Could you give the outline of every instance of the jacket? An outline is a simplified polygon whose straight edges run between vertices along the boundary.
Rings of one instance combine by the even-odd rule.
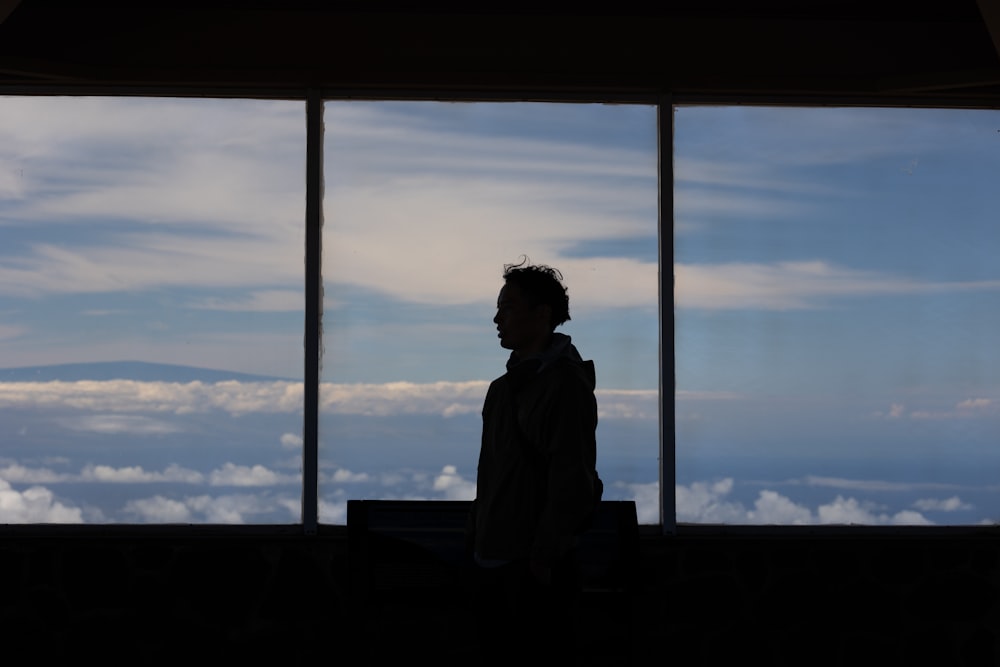
[[[552,345],[538,357],[518,360],[511,356],[506,373],[491,383],[484,403],[482,439],[477,474],[477,495],[473,504],[474,546],[476,557],[496,562],[528,558],[552,565],[574,546],[579,527],[593,507],[596,472],[596,439],[597,411],[594,363],[583,360],[568,336],[554,333]]]

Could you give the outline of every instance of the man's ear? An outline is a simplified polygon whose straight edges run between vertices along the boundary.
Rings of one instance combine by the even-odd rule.
[[[550,305],[546,304],[539,304],[535,307],[539,317],[541,317],[547,328],[552,328],[551,324],[552,318],[552,310]]]

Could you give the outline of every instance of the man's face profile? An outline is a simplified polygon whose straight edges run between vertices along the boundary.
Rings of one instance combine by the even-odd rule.
[[[514,283],[508,281],[500,291],[497,303],[497,312],[493,320],[497,325],[498,335],[502,347],[513,351],[522,352],[538,351],[548,336],[548,321],[547,308],[540,306],[533,306],[523,298],[520,287]]]

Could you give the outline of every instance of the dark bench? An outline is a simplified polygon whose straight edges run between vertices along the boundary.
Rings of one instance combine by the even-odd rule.
[[[358,646],[366,646],[365,660],[396,660],[427,652],[450,661],[469,661],[475,654],[475,618],[470,606],[475,566],[466,553],[465,531],[470,501],[349,500],[347,522],[353,627],[349,630]],[[612,656],[620,658],[632,649],[632,590],[637,581],[638,525],[634,501],[602,501],[591,528],[582,535],[579,552],[583,589],[580,606],[588,653],[593,657]]]
[[[347,520],[352,579],[360,588],[355,592],[363,595],[369,591],[436,586],[460,582],[462,568],[469,566],[465,546],[465,527],[471,503],[466,501],[351,500],[348,504]],[[591,528],[582,535],[579,552],[584,591],[627,590],[632,586],[638,552],[638,526],[635,503],[631,501],[602,501]]]
[[[475,567],[466,551],[465,531],[470,501],[352,500],[348,501],[347,524],[353,627],[349,630],[356,646],[365,646],[364,660],[394,661],[427,652],[451,662],[469,662],[475,655],[475,618],[470,603]],[[638,581],[638,523],[634,501],[602,501],[591,528],[581,536],[579,555],[583,587],[579,614],[589,655],[603,664],[630,654],[632,643],[632,593]]]

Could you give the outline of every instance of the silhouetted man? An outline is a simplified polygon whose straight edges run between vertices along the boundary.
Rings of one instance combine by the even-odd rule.
[[[574,611],[579,585],[575,554],[576,541],[601,495],[601,484],[596,469],[596,437],[597,415],[594,362],[584,361],[569,337],[554,330],[569,319],[568,296],[560,273],[552,267],[522,264],[505,266],[495,319],[501,346],[511,351],[506,373],[491,383],[484,403],[482,438],[477,477],[477,494],[471,519],[474,554],[480,576],[478,625],[485,663],[534,662],[532,658],[553,658],[562,662],[576,652]]]

